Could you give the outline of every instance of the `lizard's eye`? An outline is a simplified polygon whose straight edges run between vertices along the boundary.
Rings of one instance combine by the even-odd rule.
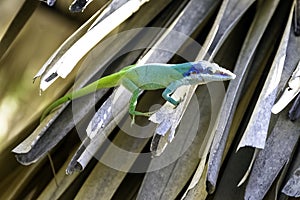
[[[213,74],[214,73],[212,68],[210,67],[209,67],[204,71],[208,74]]]
[[[191,71],[190,74],[197,74],[197,71]]]
[[[212,74],[217,73],[219,70],[215,68],[209,68]]]

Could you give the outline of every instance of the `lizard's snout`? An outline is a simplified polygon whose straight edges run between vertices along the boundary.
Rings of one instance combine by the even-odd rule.
[[[224,68],[220,67],[219,68],[215,73],[215,74],[219,79],[224,81],[227,80],[232,80],[236,78],[236,75],[230,71]]]

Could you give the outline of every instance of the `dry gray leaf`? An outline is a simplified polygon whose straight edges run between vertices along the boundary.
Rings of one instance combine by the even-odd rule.
[[[97,12],[79,28],[68,38],[63,42],[60,46],[50,57],[38,72],[34,77],[34,80],[39,77],[46,78],[44,79],[50,80],[47,82],[53,82],[57,77],[57,75],[55,76],[54,77],[55,73],[56,70],[51,70],[54,72],[50,73],[50,75],[51,76],[46,76],[46,74],[49,74],[48,71],[50,71],[54,66],[54,65],[67,50],[88,30],[88,28],[94,19],[100,14],[100,10]]]
[[[211,115],[209,93],[206,86],[201,86],[198,91],[199,101],[193,99],[189,105],[182,119],[182,122],[179,126],[174,139],[168,146],[160,157],[154,157],[151,161],[149,165],[147,174],[144,179],[142,186],[138,194],[137,199],[145,199],[150,197],[154,199],[175,199],[186,184],[193,174],[195,169],[199,162],[198,153],[204,137],[209,125]],[[197,107],[199,107],[199,111],[195,111]]]
[[[235,68],[234,72],[237,76],[236,80],[231,81],[228,87],[226,95],[225,100],[222,106],[219,119],[216,123],[216,126],[214,130],[215,134],[214,140],[212,146],[211,153],[209,157],[209,164],[207,180],[208,182],[208,189],[211,194],[215,189],[218,176],[222,161],[223,155],[232,121],[233,117],[235,111],[240,98],[243,86],[249,70],[250,65],[257,47],[278,3],[278,1],[268,0],[270,1],[263,1],[259,7],[256,14],[249,31],[242,48]],[[249,2],[248,7],[251,3]]]
[[[21,148],[16,149],[16,153],[19,161],[24,164],[29,164],[36,161],[43,156],[59,142],[94,106],[95,102],[99,100],[105,92],[107,90],[100,90],[94,95],[90,95],[90,97],[83,97],[82,100],[78,99],[76,104],[72,103],[77,108],[73,109],[69,106],[64,110],[64,106],[60,109],[53,112],[53,119],[49,117],[43,123],[34,134],[35,136],[31,136],[30,142],[26,142],[20,146]],[[92,79],[93,79],[95,75],[116,57],[120,56],[120,50],[125,46],[143,29],[136,29],[132,31],[123,32],[118,35],[115,35],[108,38],[102,43],[92,50],[83,63],[80,73],[82,73],[78,78],[74,87],[75,89],[80,88]],[[137,13],[135,18],[132,18],[125,28],[134,27],[138,25],[143,26],[149,22],[161,9],[168,5],[169,1],[164,1],[154,6],[150,3],[145,8],[149,17],[145,18],[140,18],[141,13]],[[157,29],[153,29],[152,33],[145,36],[149,36],[142,41],[146,43],[139,44],[143,47],[152,41],[153,34],[157,34]],[[102,55],[98,59],[94,59],[94,55]],[[35,146],[31,146],[33,140],[39,141],[38,142],[34,142]],[[22,153],[24,148],[27,153]],[[37,140],[34,138],[38,135],[39,137]],[[112,44],[118,42],[117,46]],[[146,15],[144,11],[142,15]],[[159,6],[159,10],[156,6]],[[50,142],[47,142],[49,138]]]
[[[131,0],[119,8],[106,18],[94,27],[87,32],[80,38],[71,46],[67,50],[54,64],[52,68],[44,76],[41,81],[40,87],[43,91],[51,85],[55,79],[48,81],[47,77],[49,77],[53,74],[57,74],[57,76],[64,78],[68,75],[82,58],[98,43],[113,30],[127,19],[133,14],[140,9],[141,6],[149,0]]]
[[[288,181],[285,185],[283,189],[282,188],[282,192],[289,196],[294,197],[300,197],[300,178],[299,176],[300,170],[299,168],[295,170],[293,175]]]
[[[296,134],[296,130],[299,122],[293,123],[288,119],[287,114],[288,106],[283,112],[279,114],[279,117],[273,130],[267,141],[268,149],[267,145],[261,153],[259,160],[255,164],[252,172],[249,179],[248,188],[245,195],[249,196],[253,196],[257,198],[263,198],[264,194],[266,194],[268,190],[280,171],[280,170],[286,163],[288,161],[298,137],[299,134]],[[282,74],[282,79],[280,83],[281,92],[283,90],[293,72],[294,69],[298,63],[299,59],[296,55],[298,55],[300,51],[299,45],[300,39],[293,34],[291,34],[290,37],[287,52],[287,56],[284,70]],[[273,166],[270,168],[262,168],[262,163],[269,166]],[[263,179],[262,185],[257,183]]]
[[[299,148],[297,148],[293,154],[293,158],[291,161],[291,165],[285,165],[287,166],[285,167],[289,169],[287,173],[284,174],[285,182],[284,181],[282,185],[281,183],[281,192],[286,195],[292,197],[300,197],[299,171],[300,161],[300,157]]]
[[[159,124],[156,131],[154,135],[154,139],[159,135],[163,136],[167,135],[168,139],[163,142],[159,139],[160,143],[159,146],[154,143],[159,142],[153,139],[152,148],[154,155],[160,155],[164,150],[169,142],[173,139],[175,135],[175,131],[180,121],[185,109],[186,109],[191,98],[192,97],[196,87],[181,87],[174,93],[173,97],[178,99],[184,96],[184,100],[176,109],[171,105],[167,102],[159,111],[150,117],[150,120],[155,123]],[[212,10],[216,7],[218,2],[200,1],[194,0],[189,3],[182,12],[179,16],[174,22],[172,26],[172,31],[178,31],[190,35],[201,22],[204,22],[205,18],[210,14],[204,11],[208,10]],[[175,35],[171,31],[169,35],[165,35],[163,43],[158,45],[169,44],[175,43],[170,41]],[[198,52],[202,48],[199,46],[194,46],[193,50]],[[181,45],[176,46],[176,48],[173,44],[172,51],[177,51]],[[182,44],[187,38],[180,36],[181,42],[177,44]],[[185,55],[184,56],[185,60],[191,56]],[[189,24],[185,23],[187,19],[191,22]],[[154,150],[153,146],[154,147],[161,147]],[[178,34],[177,35],[177,39],[179,39]],[[160,48],[159,46],[156,48]],[[197,59],[200,60],[200,58]]]
[[[271,109],[275,101],[278,91],[278,87],[283,69],[286,56],[286,52],[291,29],[293,13],[294,9],[292,7],[290,14],[283,36],[269,73],[252,114],[247,127],[244,133],[237,150],[242,147],[247,146],[251,146],[257,148],[264,149],[265,143],[267,137],[271,115]]]
[[[299,123],[294,123],[290,121],[287,117],[287,109],[285,109],[280,115],[276,124],[270,136],[268,137],[266,145],[264,149],[260,151],[255,162],[251,173],[249,179],[246,189],[245,195],[245,199],[254,199],[258,200],[263,198],[271,186],[273,182],[282,168],[287,162],[290,158],[290,156],[298,140],[299,136],[299,130],[298,132]]]
[[[240,19],[244,13],[253,2],[254,1],[224,1],[220,9],[216,20],[206,42],[205,49],[206,47],[211,60],[215,56],[225,39],[230,33],[234,27]],[[190,190],[198,184],[200,179],[202,176],[203,171],[205,167],[206,158],[210,150],[212,140],[214,137],[214,131],[211,129],[214,128],[210,126],[209,133],[204,140],[203,145],[200,150],[200,155],[201,160],[196,172],[187,190],[184,195],[194,195],[188,192],[190,191],[194,192],[198,192],[194,190]],[[219,97],[211,98],[216,101],[212,103],[214,104],[213,108],[217,111],[219,110],[220,102],[224,97],[224,90],[223,93],[218,90],[220,94],[219,93]],[[219,116],[213,116],[212,119],[218,121]],[[202,52],[200,52],[199,55],[200,57],[201,55]]]
[[[108,135],[114,128],[117,124],[116,121],[119,121],[128,111],[128,105],[129,99],[131,95],[124,87],[119,87],[109,98],[97,112],[91,121],[87,129],[87,133],[89,138],[84,140],[85,144],[81,146],[75,154],[67,169],[67,173],[71,173],[78,170],[83,170],[85,167],[101,146]],[[166,50],[159,54],[157,51],[149,51],[144,57],[144,62],[146,57],[148,58],[147,62],[164,62],[164,60],[170,58],[174,54],[169,51],[168,47],[161,47],[161,50]],[[160,34],[161,29],[151,28],[147,29],[150,34],[144,36],[149,38],[148,39],[144,39],[142,43],[137,43],[136,49],[141,49],[149,44],[144,44],[152,40],[153,36]],[[162,2],[161,8],[167,5],[167,2]],[[137,29],[133,32],[138,33],[144,29]],[[117,102],[113,102],[117,99],[122,99]],[[116,99],[116,95],[120,97]],[[112,110],[112,107],[117,108]],[[110,115],[113,114],[113,116]]]
[[[87,141],[80,146],[71,161],[66,171],[67,174],[71,174],[75,171],[79,171],[83,170],[90,161],[96,154],[99,148],[100,148],[114,128],[116,127],[127,112],[129,99],[130,99],[131,93],[123,87],[119,87],[119,88],[115,90],[113,94],[110,96],[96,113],[93,118],[90,122],[86,130],[88,138],[84,139]]]
[[[93,28],[99,23],[102,21],[116,10],[121,7],[121,6],[129,1],[130,0],[112,0],[109,4],[102,12],[99,16],[93,23],[90,27],[89,30]]]

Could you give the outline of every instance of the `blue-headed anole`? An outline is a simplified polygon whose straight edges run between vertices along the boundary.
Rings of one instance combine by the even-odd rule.
[[[198,62],[190,62],[179,64],[160,64],[156,63],[152,64],[136,65],[131,65],[113,74],[104,77],[76,91],[69,93],[52,103],[43,113],[41,119],[42,120],[55,108],[63,103],[83,96],[93,92],[99,89],[115,87],[115,86],[122,85],[133,93],[129,103],[129,112],[133,117],[134,120],[135,115],[150,116],[154,112],[149,112],[145,113],[136,111],[137,100],[139,95],[142,90],[156,90],[165,88],[162,94],[163,98],[175,106],[179,104],[181,100],[177,101],[170,96],[176,89],[183,85],[200,85],[215,81],[223,81],[235,79],[235,74],[217,65],[217,64],[206,61],[200,61]]]

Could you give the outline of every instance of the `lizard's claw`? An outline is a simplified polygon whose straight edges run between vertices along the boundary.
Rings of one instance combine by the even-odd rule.
[[[135,112],[134,114],[130,114],[132,115],[131,127],[132,126],[135,124],[135,116],[137,115],[142,116],[149,117],[157,111],[152,111],[150,112],[145,112],[147,113],[139,112]]]
[[[152,112],[148,112],[144,113],[144,116],[149,117],[157,111],[150,111]]]
[[[168,99],[169,102],[175,106],[173,107],[177,108],[178,105],[182,102],[183,102],[186,94],[185,93],[183,97],[179,97],[181,98],[178,100],[176,100],[172,98]]]
[[[178,101],[174,101],[176,102],[176,105],[174,105],[176,109],[177,107],[180,103],[184,101],[185,96],[185,94],[183,98],[182,96]]]
[[[135,115],[132,115],[131,126],[132,127],[135,123]]]
[[[182,96],[184,97],[179,97],[181,98],[177,101],[177,105],[174,107],[177,108],[177,107],[180,103],[184,101],[186,94],[186,93]]]

